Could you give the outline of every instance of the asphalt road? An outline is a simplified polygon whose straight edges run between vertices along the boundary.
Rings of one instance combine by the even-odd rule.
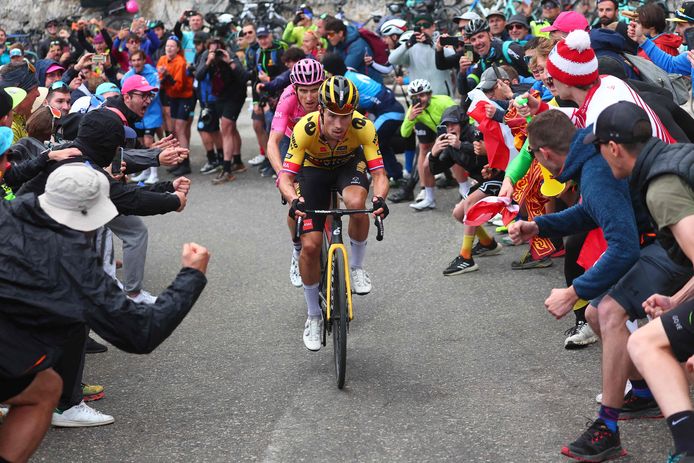
[[[459,249],[463,228],[449,216],[458,196],[455,190],[438,191],[436,211],[414,213],[406,204],[392,205],[384,241],[376,242],[373,229],[365,263],[374,283],[373,293],[355,300],[355,321],[350,325],[346,387],[339,391],[335,386],[331,343],[317,354],[305,350],[301,337],[306,308],[302,291],[290,285],[288,274],[291,245],[285,222],[286,211],[272,182],[251,169],[229,185],[211,186],[209,177],[197,173],[204,156],[198,143],[193,150],[193,186],[185,212],[147,218],[150,234],[145,288],[157,293],[167,286],[179,268],[181,244],[192,240],[210,248],[212,254],[206,290],[179,329],[150,356],[132,356],[112,348],[105,354],[88,356],[84,381],[106,385],[106,398],[92,405],[115,417],[115,424],[99,428],[51,429],[34,460],[50,462],[212,462],[241,461],[290,462],[348,461],[427,462],[562,462],[561,447],[579,436],[598,411],[594,398],[600,390],[599,348],[596,344],[582,351],[563,350],[564,332],[574,320],[555,321],[542,306],[550,288],[563,286],[562,259],[546,270],[512,271],[509,264],[524,250],[510,247],[498,256],[479,259],[480,272],[445,278],[441,273]],[[622,423],[622,442],[630,455],[623,462],[663,462],[672,443],[664,420]],[[243,152],[245,160],[255,155],[256,144],[246,117],[242,116]]]

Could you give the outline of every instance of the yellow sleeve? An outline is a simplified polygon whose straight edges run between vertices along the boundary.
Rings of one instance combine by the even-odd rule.
[[[355,115],[352,121],[353,126],[358,135],[358,142],[362,145],[367,165],[369,171],[373,171],[384,167],[383,161],[380,150],[377,135],[374,124],[368,119],[360,115]]]
[[[297,175],[303,163],[306,150],[310,145],[317,131],[317,124],[315,120],[317,113],[312,113],[305,116],[297,122],[293,130],[288,150],[283,162],[283,169],[281,170]]]

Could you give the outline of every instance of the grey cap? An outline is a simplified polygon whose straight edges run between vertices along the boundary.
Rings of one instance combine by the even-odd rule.
[[[529,30],[530,28],[529,24],[525,15],[520,14],[516,14],[516,15],[511,16],[511,18],[507,21],[506,26],[507,27],[513,24],[520,24]]]
[[[493,10],[486,14],[485,18],[487,19],[493,16],[499,16],[505,19],[506,19],[506,17],[504,13],[498,10]]]
[[[499,75],[498,77],[494,68],[490,67],[483,72],[481,76],[480,83],[475,87],[483,91],[488,91],[494,88],[499,78],[504,79],[510,79],[509,75],[503,68],[499,67],[497,68]]]
[[[47,180],[44,193],[38,197],[39,202],[41,207],[47,215],[57,222],[69,228],[80,231],[93,231],[109,222],[118,215],[118,211],[109,198],[110,187],[109,182],[103,173],[83,163],[69,163],[61,166],[51,173]]]
[[[441,119],[440,124],[444,124],[450,122],[459,123],[464,120],[467,116],[461,112],[460,106],[455,105],[447,108],[443,113]]]

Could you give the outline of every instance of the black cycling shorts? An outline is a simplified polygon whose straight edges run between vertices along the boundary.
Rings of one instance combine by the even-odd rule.
[[[170,98],[170,111],[172,119],[185,120],[189,120],[194,116],[194,112],[196,100],[193,98]]]
[[[367,165],[362,154],[354,157],[344,165],[334,169],[326,169],[302,166],[297,179],[299,186],[299,190],[305,201],[306,209],[330,209],[331,188],[335,185],[341,194],[345,187],[356,185],[368,190],[370,184],[367,174]],[[318,232],[323,231],[326,217],[308,214],[303,221],[301,233]]]
[[[243,100],[238,101],[230,100],[221,100],[217,99],[214,103],[215,108],[218,115],[232,121],[237,121],[237,120],[242,109],[245,101]]]
[[[162,92],[158,92],[158,97],[159,95],[161,105],[164,107],[169,107],[170,105],[170,100],[168,96],[165,91],[160,91]]]
[[[417,140],[421,143],[427,144],[434,143],[437,137],[436,133],[423,123],[417,122],[415,125],[415,133],[417,137]]]
[[[676,359],[680,362],[686,362],[694,353],[694,300],[690,300],[660,316],[661,321],[671,345],[671,349]]]

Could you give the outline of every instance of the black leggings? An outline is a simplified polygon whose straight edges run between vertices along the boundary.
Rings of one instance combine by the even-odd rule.
[[[578,258],[586,238],[588,232],[582,232],[567,237],[565,241],[565,250],[566,250],[564,266],[564,274],[567,287],[571,285],[574,280],[584,274],[585,269],[577,263]],[[577,321],[585,321],[585,308],[574,311]]]
[[[82,402],[82,385],[81,387],[86,351],[86,343],[89,329],[85,327],[76,328],[62,347],[62,355],[55,364],[53,368],[61,376],[63,383],[63,391],[58,405],[58,409],[65,410]]]

